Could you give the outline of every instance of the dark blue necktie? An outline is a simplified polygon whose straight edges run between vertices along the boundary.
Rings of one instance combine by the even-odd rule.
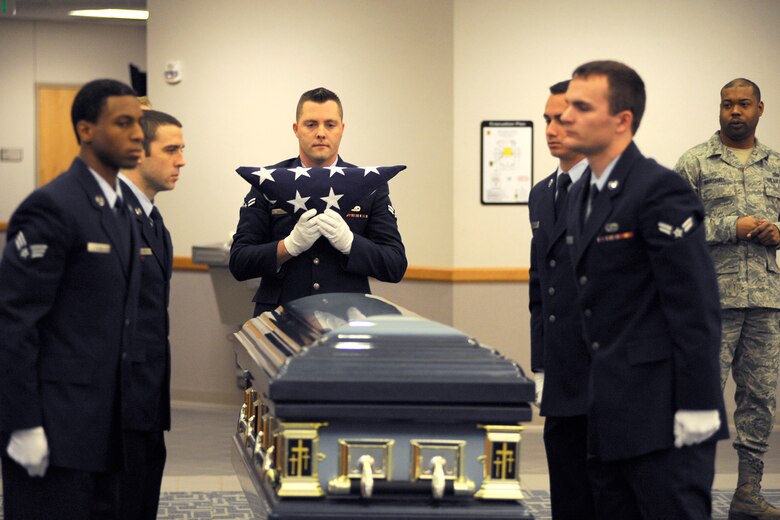
[[[555,211],[555,218],[557,222],[564,210],[568,193],[568,188],[572,181],[568,173],[564,172],[557,176],[557,183],[555,203],[554,205]]]
[[[131,226],[129,215],[121,198],[118,197],[112,210],[115,216],[118,232],[119,255],[123,264],[127,267],[130,263],[130,254],[132,237]]]

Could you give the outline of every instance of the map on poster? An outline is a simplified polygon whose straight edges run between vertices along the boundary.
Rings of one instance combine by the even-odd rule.
[[[481,126],[481,200],[482,204],[526,204],[533,184],[533,121],[482,121]]]

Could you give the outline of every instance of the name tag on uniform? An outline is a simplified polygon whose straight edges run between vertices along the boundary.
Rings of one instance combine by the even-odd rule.
[[[278,208],[273,208],[271,213],[273,214],[271,215],[286,215],[287,213],[284,209]]]
[[[103,243],[89,242],[87,245],[87,251],[91,253],[110,254],[111,250],[110,244]]]
[[[140,253],[143,257],[144,256],[152,255],[153,253],[151,248],[146,247],[144,248],[140,248]]]

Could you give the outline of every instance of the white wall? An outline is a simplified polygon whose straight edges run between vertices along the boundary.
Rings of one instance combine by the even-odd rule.
[[[23,149],[23,162],[0,162],[0,221],[8,221],[14,209],[36,185],[36,122],[35,89],[37,84],[79,85],[96,78],[113,78],[129,83],[128,64],[132,62],[143,68],[146,62],[145,28],[102,24],[39,22],[0,20],[0,116],[0,147],[18,147]]]
[[[192,245],[223,240],[237,223],[239,207],[249,187],[233,170],[240,165],[267,165],[298,154],[297,141],[292,132],[297,100],[302,92],[322,85],[335,91],[342,99],[346,127],[340,154],[348,161],[359,164],[406,164],[408,168],[389,183],[404,242],[417,247],[408,248],[410,264],[450,265],[452,256],[452,3],[448,0],[338,0],[325,3],[311,0],[235,1],[218,5],[206,0],[169,0],[151,3],[148,25],[149,90],[154,107],[175,114],[184,124],[187,165],[174,193],[161,196],[159,202],[173,236],[176,255],[188,255]],[[167,85],[163,78],[164,65],[169,59],[183,62],[183,80],[177,85]]]
[[[775,0],[690,0],[682,2],[673,0],[599,0],[595,1],[561,0],[552,3],[535,0],[454,0],[454,162],[453,181],[456,233],[453,262],[455,266],[482,266],[529,265],[530,237],[527,207],[481,206],[479,200],[479,124],[484,119],[531,119],[535,124],[534,151],[536,180],[548,175],[557,166],[545,147],[543,111],[550,84],[570,77],[577,65],[596,59],[617,59],[635,68],[645,81],[648,98],[647,109],[635,141],[643,152],[671,168],[683,151],[709,138],[718,127],[719,88],[734,77],[745,76],[760,85],[766,108],[756,135],[767,144],[780,149],[780,67],[776,67],[780,38],[780,3]]]

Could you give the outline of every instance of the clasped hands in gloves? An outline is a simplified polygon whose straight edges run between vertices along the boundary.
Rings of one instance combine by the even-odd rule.
[[[350,253],[354,235],[340,214],[329,208],[317,216],[316,209],[311,209],[302,214],[289,236],[284,239],[284,245],[288,253],[292,256],[297,256],[309,249],[320,236],[325,237],[335,249],[346,255]]]
[[[18,430],[12,432],[9,443],[6,450],[8,456],[20,465],[23,466],[31,477],[44,477],[49,463],[49,451],[48,442],[43,427],[39,426],[34,428]]]

